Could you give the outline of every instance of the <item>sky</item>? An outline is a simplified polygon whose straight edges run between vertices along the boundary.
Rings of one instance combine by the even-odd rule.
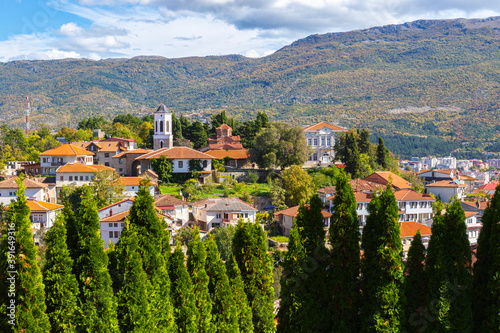
[[[399,24],[420,19],[483,18],[500,15],[500,0],[494,0],[0,0],[0,62],[19,60],[42,60],[72,58],[86,58],[96,60],[108,58],[129,58],[142,55],[176,58],[194,56],[238,54],[249,57],[260,57],[268,55],[297,40],[313,34],[348,31],[392,24]]]

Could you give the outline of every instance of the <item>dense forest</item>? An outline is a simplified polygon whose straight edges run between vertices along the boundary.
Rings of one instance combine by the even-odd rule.
[[[34,129],[44,123],[52,127],[75,126],[80,119],[101,115],[109,120],[122,113],[132,113],[140,117],[148,114],[160,103],[165,103],[177,113],[207,119],[214,111],[219,112],[223,109],[231,116],[244,120],[255,116],[258,111],[265,111],[271,120],[285,121],[299,126],[324,120],[350,128],[366,128],[385,138],[392,152],[407,136],[439,138],[451,143],[440,145],[436,154],[450,154],[449,148],[457,147],[463,151],[492,145],[499,136],[498,97],[500,93],[500,54],[498,50],[500,39],[500,17],[486,19],[422,20],[404,24],[372,28],[364,30],[311,36],[297,41],[266,57],[254,59],[235,55],[170,59],[159,57],[138,57],[130,59],[109,59],[98,61],[75,59],[47,61],[17,61],[0,64],[0,121],[22,127],[25,96],[29,96],[33,106],[31,121]],[[410,155],[433,150],[420,149]]]

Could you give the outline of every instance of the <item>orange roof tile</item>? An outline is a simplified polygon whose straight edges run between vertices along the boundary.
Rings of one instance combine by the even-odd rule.
[[[240,150],[214,150],[206,151],[205,154],[207,154],[211,156],[216,159],[222,159],[226,157],[230,157],[232,159],[247,159],[249,156],[248,149],[244,149]]]
[[[394,173],[389,171],[380,171],[371,174],[363,180],[365,180],[384,185],[387,185],[390,179],[392,180],[392,187],[396,189],[411,189],[412,187],[408,181]]]
[[[17,177],[13,177],[6,180],[0,182],[0,188],[14,189],[18,189],[19,188],[16,182]],[[24,186],[27,188],[44,188],[48,186],[47,184],[38,182],[30,179],[26,177],[23,181]]]
[[[215,129],[232,129],[231,127],[226,124],[223,124],[218,127]]]
[[[426,187],[465,187],[468,185],[462,184],[458,184],[453,181],[445,180],[441,181],[439,181],[434,183],[428,184],[427,183]]]
[[[120,177],[117,181],[121,183],[122,185],[127,186],[139,186],[142,179],[144,178],[140,177]],[[156,183],[150,180],[153,186]]]
[[[368,181],[361,179],[354,179],[349,181],[349,183],[354,191],[367,191],[374,192],[380,189],[385,191],[386,187],[386,186],[381,184]]]
[[[100,220],[101,223],[106,222],[125,222],[126,217],[130,214],[130,211],[128,210],[126,211],[111,215],[112,216],[105,217]]]
[[[34,200],[27,200],[27,205],[33,213],[34,212],[45,211],[50,211],[54,210],[61,209],[65,206],[57,204]]]
[[[56,170],[56,173],[70,173],[79,172],[86,173],[84,172],[94,173],[98,171],[110,170],[114,170],[114,169],[106,166],[100,165],[88,165],[76,163],[77,164],[71,164],[69,163],[60,167]]]
[[[419,229],[422,236],[427,235],[432,235],[431,228],[423,224],[411,221],[407,221],[409,222],[400,222],[401,232],[401,237],[414,237]]]
[[[306,131],[316,131],[326,127],[335,131],[347,131],[347,129],[342,128],[328,123],[326,122],[321,122],[307,127],[303,130]]]
[[[94,154],[84,149],[78,147],[71,144],[64,144],[62,145],[57,147],[53,149],[51,149],[42,153],[40,153],[40,156],[71,156],[90,155],[94,155]]]
[[[465,212],[466,218],[467,218],[475,215],[479,213],[480,212],[475,212],[467,211]]]
[[[156,199],[155,202],[155,206],[158,207],[172,206],[179,205],[187,205],[187,202],[181,200],[171,195],[169,195],[167,194]]]
[[[133,150],[129,151],[126,151],[113,156],[113,158],[120,158],[128,154],[147,154],[153,152],[153,150],[141,149],[142,148]]]
[[[274,216],[283,215],[294,217],[296,217],[298,214],[298,210],[300,206],[301,205],[296,205],[298,206],[291,207],[287,209],[279,211],[275,213],[274,212]],[[333,214],[324,210],[322,210],[322,214],[324,218],[328,218],[332,216]],[[307,205],[306,203],[305,207],[309,207],[308,203]]]
[[[173,147],[171,148],[163,148],[141,156],[137,157],[136,160],[141,160],[145,159],[150,160],[150,159],[159,158],[162,156],[166,156],[167,159],[213,159],[213,157],[205,153],[200,152],[190,148],[184,147]]]
[[[399,190],[394,192],[397,201],[435,201],[435,199],[431,196],[429,194],[425,194],[417,192],[413,190],[408,190],[404,189],[406,190]]]

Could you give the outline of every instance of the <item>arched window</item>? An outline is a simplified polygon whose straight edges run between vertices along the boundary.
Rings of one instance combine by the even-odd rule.
[[[164,142],[163,144],[163,140],[161,140],[160,143],[160,148],[163,148]]]
[[[203,168],[206,168],[207,166],[207,160],[203,160]]]
[[[169,133],[170,132],[169,121],[166,121],[166,128],[165,128],[167,133]]]
[[[160,120],[160,128],[159,132],[162,133],[163,131],[163,122],[164,121]]]
[[[158,121],[155,121],[155,132],[158,132]]]

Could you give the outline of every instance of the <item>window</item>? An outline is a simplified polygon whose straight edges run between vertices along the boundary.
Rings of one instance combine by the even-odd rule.
[[[309,146],[313,145],[312,144],[312,140],[313,139],[309,138],[307,140]]]
[[[71,181],[73,180],[73,176],[70,176],[68,177],[70,182]]]
[[[169,121],[166,121],[165,130],[167,133],[170,131],[169,128]]]
[[[119,171],[122,172],[124,170],[121,168],[119,168]]]
[[[135,186],[132,186],[132,190],[136,189],[135,188]]]
[[[108,227],[113,227],[113,223],[108,223]]]
[[[84,180],[84,176],[80,176],[80,181],[83,181]]]
[[[64,176],[60,176],[60,181],[63,181],[64,180]]]
[[[47,158],[44,157],[43,159],[43,163],[46,163],[47,162]]]
[[[10,191],[9,194],[9,196],[12,196],[10,197],[15,196],[15,192]]]
[[[113,231],[109,231],[109,238],[113,238]]]
[[[203,160],[203,168],[207,168],[208,163],[207,160]]]
[[[109,162],[105,162],[105,164],[104,165],[109,167]]]
[[[119,232],[118,231],[114,231],[114,238],[119,238]]]
[[[314,141],[314,146],[317,146],[318,144],[318,139],[316,138],[314,138],[313,143]]]
[[[114,223],[114,227],[118,227],[118,223]]]
[[[219,219],[221,218],[221,214],[220,213],[216,213],[216,218]]]
[[[405,204],[406,206],[405,202],[402,202],[398,203],[398,205],[400,210],[405,209]]]
[[[179,161],[178,164],[178,168],[183,168],[183,161]]]
[[[87,176],[89,175],[85,176],[85,180],[88,181],[89,180],[89,176]]]
[[[161,119],[160,121],[159,125],[160,123],[160,128],[159,132],[163,132],[164,131],[163,128],[163,122]]]
[[[121,227],[124,228],[125,227],[125,223],[121,223]]]
[[[119,159],[119,164],[123,164],[123,159]]]
[[[357,210],[361,210],[363,208],[363,204],[362,203],[358,203],[357,206]]]
[[[164,144],[162,139],[160,142],[160,148],[163,148]]]
[[[321,146],[325,146],[325,137],[321,137]]]
[[[317,161],[318,160],[318,156],[317,153],[313,153],[312,158],[313,161]]]
[[[248,218],[248,213],[244,213],[244,217],[247,218]]]
[[[331,146],[331,137],[327,137],[327,146]]]

